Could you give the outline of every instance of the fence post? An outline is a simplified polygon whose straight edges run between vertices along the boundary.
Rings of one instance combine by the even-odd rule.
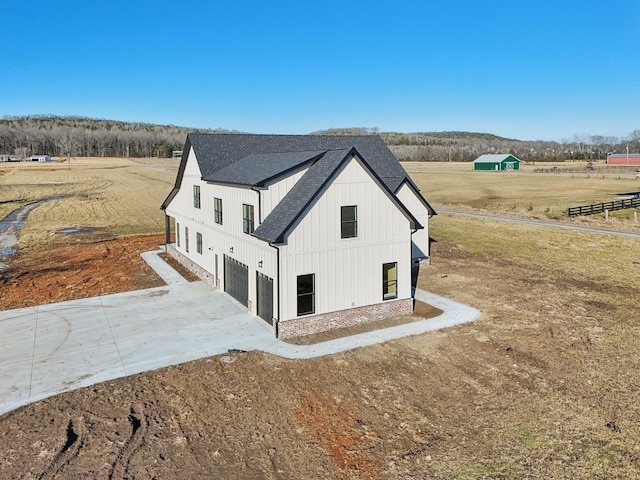
[[[608,213],[609,213],[608,209],[605,209],[605,220],[608,220]]]

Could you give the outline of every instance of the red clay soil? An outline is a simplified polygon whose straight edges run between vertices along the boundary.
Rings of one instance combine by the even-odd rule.
[[[637,287],[621,293],[591,282],[585,295],[585,280],[571,272],[543,275],[535,265],[472,254],[454,242],[442,238],[434,245],[435,264],[420,271],[419,286],[479,308],[483,313],[477,322],[311,360],[288,360],[257,351],[221,355],[106,382],[45,399],[0,416],[0,479],[111,479],[192,478],[376,480],[562,478],[582,479],[637,478],[640,467],[638,382],[637,307],[629,299],[640,298]],[[162,236],[147,236],[22,252],[14,260],[1,288],[2,309],[158,285],[162,283],[139,257],[140,252],[156,248]]]
[[[12,257],[9,268],[0,274],[0,309],[4,310],[127,291],[164,285],[164,283],[139,255],[143,252],[156,249],[164,239],[164,235],[145,235],[86,243],[53,245],[36,250],[26,249]]]

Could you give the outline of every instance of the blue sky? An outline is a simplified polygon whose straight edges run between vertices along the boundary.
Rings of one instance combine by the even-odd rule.
[[[307,133],[326,128],[365,127],[402,132],[459,130],[491,133],[509,138],[555,140],[572,139],[576,133],[624,137],[640,127],[640,0],[430,1],[381,2],[377,1],[201,1],[127,0],[54,1],[0,0],[0,15],[4,26],[0,41],[0,116],[39,114],[72,115],[203,128],[221,128],[256,133]]]

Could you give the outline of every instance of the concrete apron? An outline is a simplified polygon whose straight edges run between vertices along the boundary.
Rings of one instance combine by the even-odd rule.
[[[0,336],[2,343],[0,354],[0,414],[41,399],[108,380],[224,353],[230,349],[259,350],[292,359],[304,359],[331,354],[471,321],[479,316],[478,310],[417,289],[415,298],[444,310],[438,317],[315,344],[302,346],[286,343],[275,338],[266,324],[260,319],[251,317],[243,306],[224,293],[216,291],[204,282],[179,282],[176,272],[154,254],[149,260],[149,251],[145,259],[151,264],[159,262],[165,277],[174,277],[168,286],[0,312]]]

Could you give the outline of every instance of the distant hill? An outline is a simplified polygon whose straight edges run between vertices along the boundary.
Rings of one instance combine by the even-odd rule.
[[[455,131],[402,133],[394,132],[381,132],[377,129],[359,128],[335,128],[313,132],[315,134],[346,135],[351,134],[376,134],[381,136],[398,159],[408,161],[472,161],[482,154],[491,153],[510,153],[525,161],[561,161],[571,159],[597,160],[606,158],[607,153],[622,151],[622,145],[618,138],[598,136],[576,136],[573,142],[566,140],[562,142],[548,141],[529,141],[506,138],[487,133]]]
[[[232,130],[220,129],[197,129],[172,125],[161,125],[69,116],[39,115],[35,116],[7,117],[0,119],[0,154],[13,154],[28,156],[35,154],[48,154],[52,156],[170,157],[173,150],[182,150],[187,133],[240,133]],[[397,157],[402,160],[427,161],[471,161],[484,153],[510,153],[525,161],[561,161],[567,159],[592,159],[606,158],[607,152],[622,152],[618,138],[595,136],[580,139],[576,137],[573,142],[525,141],[501,137],[487,133],[465,132],[417,132],[413,133],[381,132],[375,128],[348,128],[335,128],[317,131],[311,134],[340,135],[380,135]]]
[[[127,122],[71,116],[24,116],[22,117],[5,117],[0,120],[0,154],[15,154],[25,156],[36,154],[48,154],[52,156],[94,156],[127,157],[170,157],[173,150],[181,150],[188,132],[209,133],[234,133],[228,130],[195,129],[170,125],[161,125]]]

